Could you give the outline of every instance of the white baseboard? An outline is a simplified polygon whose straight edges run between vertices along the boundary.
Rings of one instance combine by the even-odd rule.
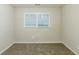
[[[62,42],[65,46],[71,50],[74,54],[79,55],[79,53],[75,52],[71,47],[63,42]]]
[[[17,43],[63,43],[61,42],[14,42]]]
[[[16,43],[14,42],[11,44],[0,52],[0,55],[9,48],[14,44]]]

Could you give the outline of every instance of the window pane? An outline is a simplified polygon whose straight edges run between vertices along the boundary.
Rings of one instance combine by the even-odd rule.
[[[34,14],[26,14],[25,17],[25,26],[36,26],[36,15]]]
[[[49,18],[48,20],[48,14],[39,14],[38,17],[38,26],[41,27],[48,27],[48,22]]]

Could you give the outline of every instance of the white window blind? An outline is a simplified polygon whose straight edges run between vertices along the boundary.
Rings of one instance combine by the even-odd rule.
[[[49,25],[49,15],[46,13],[26,13],[25,16],[24,23],[24,27],[48,27]]]

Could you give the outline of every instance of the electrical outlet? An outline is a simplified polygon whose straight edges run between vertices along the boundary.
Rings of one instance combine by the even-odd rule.
[[[77,49],[79,49],[79,46],[77,46]]]
[[[32,39],[36,38],[34,37],[36,36],[32,36]]]

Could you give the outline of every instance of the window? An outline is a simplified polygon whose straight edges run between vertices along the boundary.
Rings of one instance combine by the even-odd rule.
[[[25,14],[25,25],[23,26],[28,27],[35,27],[36,25],[36,15],[34,14]]]
[[[49,25],[49,17],[48,13],[27,13],[23,16],[25,16],[24,21],[24,27],[48,27]]]
[[[39,14],[38,17],[38,27],[48,27],[49,24],[47,23],[49,22],[48,19],[49,21],[48,14]]]

